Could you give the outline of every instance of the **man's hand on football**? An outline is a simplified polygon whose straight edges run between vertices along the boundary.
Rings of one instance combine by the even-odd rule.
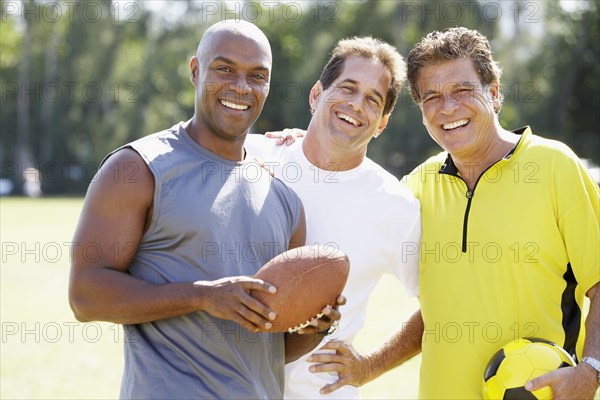
[[[203,310],[216,317],[233,321],[250,331],[258,331],[262,329],[270,329],[273,321],[276,317],[276,313],[258,300],[251,296],[250,292],[254,290],[267,292],[272,294],[276,292],[276,287],[264,281],[245,276],[223,278],[213,281],[198,281],[193,284],[199,290]]]
[[[319,318],[312,318],[310,321],[309,326],[301,329],[296,333],[300,334],[316,334],[314,333],[329,331],[333,324],[337,324],[341,317],[341,314],[339,310],[339,306],[345,305],[346,301],[345,296],[339,296],[337,300],[337,304],[333,307],[329,305],[322,309],[321,314],[324,314]]]

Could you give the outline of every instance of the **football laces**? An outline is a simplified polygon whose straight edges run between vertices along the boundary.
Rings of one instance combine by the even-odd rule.
[[[318,318],[322,318],[325,314],[323,312],[319,313],[315,316],[307,320],[307,321],[303,323],[290,328],[288,328],[288,333],[295,333],[300,330],[310,326],[310,321],[315,318],[320,319]]]

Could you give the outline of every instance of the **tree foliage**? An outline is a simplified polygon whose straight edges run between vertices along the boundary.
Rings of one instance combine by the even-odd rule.
[[[308,94],[336,42],[344,36],[371,35],[389,41],[404,55],[429,31],[460,25],[477,29],[488,37],[504,71],[502,84],[506,100],[501,116],[502,124],[509,129],[532,124],[534,132],[566,142],[580,155],[600,162],[600,77],[600,0],[568,2],[528,1],[496,2],[480,0],[467,2],[345,1],[214,2],[210,1],[133,2],[91,1],[84,2],[12,1],[1,0],[0,5],[0,64],[1,106],[0,113],[2,176],[20,184],[26,166],[40,169],[46,193],[83,193],[103,157],[116,147],[189,118],[193,113],[193,90],[188,77],[188,63],[205,28],[222,18],[241,18],[256,23],[270,38],[274,56],[271,91],[263,112],[252,131],[260,132],[307,126],[309,119]],[[369,156],[398,176],[404,175],[428,156],[439,151],[421,123],[421,116],[405,87],[385,133],[369,146]]]

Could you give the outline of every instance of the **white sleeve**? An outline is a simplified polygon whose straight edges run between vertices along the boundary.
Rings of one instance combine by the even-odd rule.
[[[414,211],[414,217],[408,227],[407,232],[402,242],[398,244],[395,256],[395,274],[402,283],[408,296],[419,296],[419,269],[420,247],[422,229],[421,224],[420,204],[416,211]]]
[[[254,157],[257,158],[264,163],[264,167],[268,169],[269,171],[274,172],[276,177],[280,177],[281,171],[281,161],[284,159],[286,152],[292,151],[292,147],[285,144],[281,145],[276,145],[276,139],[269,138],[261,134],[248,134],[245,141],[244,147],[247,153],[247,157],[251,159]],[[301,140],[297,140],[294,144],[301,143]]]
[[[249,157],[257,157],[263,160],[267,160],[271,158],[270,154],[273,144],[268,141],[275,141],[268,138],[261,134],[247,134],[244,144],[244,147]]]

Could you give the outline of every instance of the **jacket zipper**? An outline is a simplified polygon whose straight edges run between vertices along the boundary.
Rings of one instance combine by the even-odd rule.
[[[471,206],[474,193],[479,181],[488,170],[501,160],[498,160],[483,171],[474,184],[473,189],[469,189],[469,188],[466,182],[460,175],[456,174],[448,174],[459,178],[464,183],[467,188],[466,196],[467,200],[467,203],[464,216],[463,223],[462,246],[462,252],[465,253],[467,252],[467,242],[468,220]]]
[[[471,205],[473,196],[474,194],[474,190],[468,189],[466,193],[467,200],[467,204],[464,216],[463,228],[462,243],[462,252],[465,253],[467,252],[467,235],[468,219]],[[475,188],[476,184],[474,187]]]

